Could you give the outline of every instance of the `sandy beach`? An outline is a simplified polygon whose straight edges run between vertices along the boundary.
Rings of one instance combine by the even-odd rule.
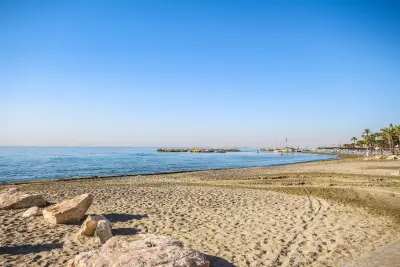
[[[94,194],[94,201],[87,214],[104,214],[113,224],[113,235],[148,233],[171,236],[180,240],[187,246],[206,254],[212,266],[343,266],[360,266],[361,261],[371,255],[380,260],[381,266],[400,266],[392,254],[385,255],[389,249],[381,250],[382,246],[396,246],[394,251],[399,251],[400,176],[390,175],[400,168],[400,161],[364,161],[356,159],[343,159],[332,161],[318,162],[272,167],[220,170],[158,175],[39,182],[2,185],[0,190],[13,186],[29,193],[42,193],[48,201],[53,203],[87,192]],[[62,266],[77,253],[95,248],[97,244],[75,237],[80,225],[50,225],[41,217],[21,218],[22,210],[1,210],[0,215],[0,266]]]
[[[400,1],[60,1],[30,1],[0,0],[0,267],[320,267],[400,267]]]

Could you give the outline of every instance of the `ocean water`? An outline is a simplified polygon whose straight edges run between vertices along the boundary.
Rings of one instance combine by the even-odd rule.
[[[8,182],[30,180],[96,176],[139,174],[216,169],[252,167],[289,164],[335,158],[328,155],[292,154],[283,155],[272,153],[256,153],[256,149],[242,148],[245,152],[225,153],[163,153],[155,152],[156,148],[120,147],[0,147],[0,182]]]

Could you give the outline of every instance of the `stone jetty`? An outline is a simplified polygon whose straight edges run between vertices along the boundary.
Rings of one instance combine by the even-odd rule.
[[[201,153],[217,153],[236,152],[240,152],[240,150],[236,148],[192,148],[161,148],[156,150],[158,151],[156,152],[182,152]]]

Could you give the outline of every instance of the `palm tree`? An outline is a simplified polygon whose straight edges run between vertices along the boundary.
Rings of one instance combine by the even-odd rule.
[[[365,128],[362,134],[363,138],[365,136],[369,136],[369,135],[371,132],[370,128],[366,128],[366,130]]]
[[[355,145],[355,144],[357,141],[357,137],[352,137],[351,140],[354,147]]]
[[[400,125],[393,126],[395,127],[396,134],[399,139],[400,137]]]
[[[377,140],[377,144],[380,150],[380,153],[383,154],[383,150],[386,145],[386,141],[382,136]]]
[[[370,144],[372,149],[376,149],[380,146],[380,142],[379,142],[381,138],[380,137],[380,133],[373,133],[371,134],[370,134],[368,139],[369,143]]]
[[[361,146],[361,147],[365,145],[365,141],[363,140],[358,140],[356,143],[357,146]]]
[[[363,138],[367,148],[367,150],[369,149],[370,139],[369,141],[370,137],[371,131],[369,128],[368,128],[364,129],[364,130],[362,134],[362,138]]]
[[[389,149],[392,154],[394,153],[394,141],[396,137],[396,133],[397,131],[395,127],[391,124],[389,126],[382,129],[381,128],[381,133],[383,137],[387,142],[389,146]]]
[[[394,125],[395,131],[395,143],[398,145],[395,147],[399,147],[400,145],[400,125],[396,125],[395,127]],[[399,152],[398,150],[397,152]]]

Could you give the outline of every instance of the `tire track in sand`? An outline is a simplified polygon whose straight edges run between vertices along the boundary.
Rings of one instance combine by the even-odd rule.
[[[309,202],[309,211],[307,214],[311,214],[311,218],[303,225],[302,230],[296,233],[293,238],[284,245],[273,262],[271,266],[292,266],[294,262],[291,262],[292,256],[297,250],[302,242],[307,239],[308,235],[312,234],[312,232],[319,223],[319,219],[325,214],[327,209],[329,205],[328,203],[312,196],[309,193],[305,188]]]

